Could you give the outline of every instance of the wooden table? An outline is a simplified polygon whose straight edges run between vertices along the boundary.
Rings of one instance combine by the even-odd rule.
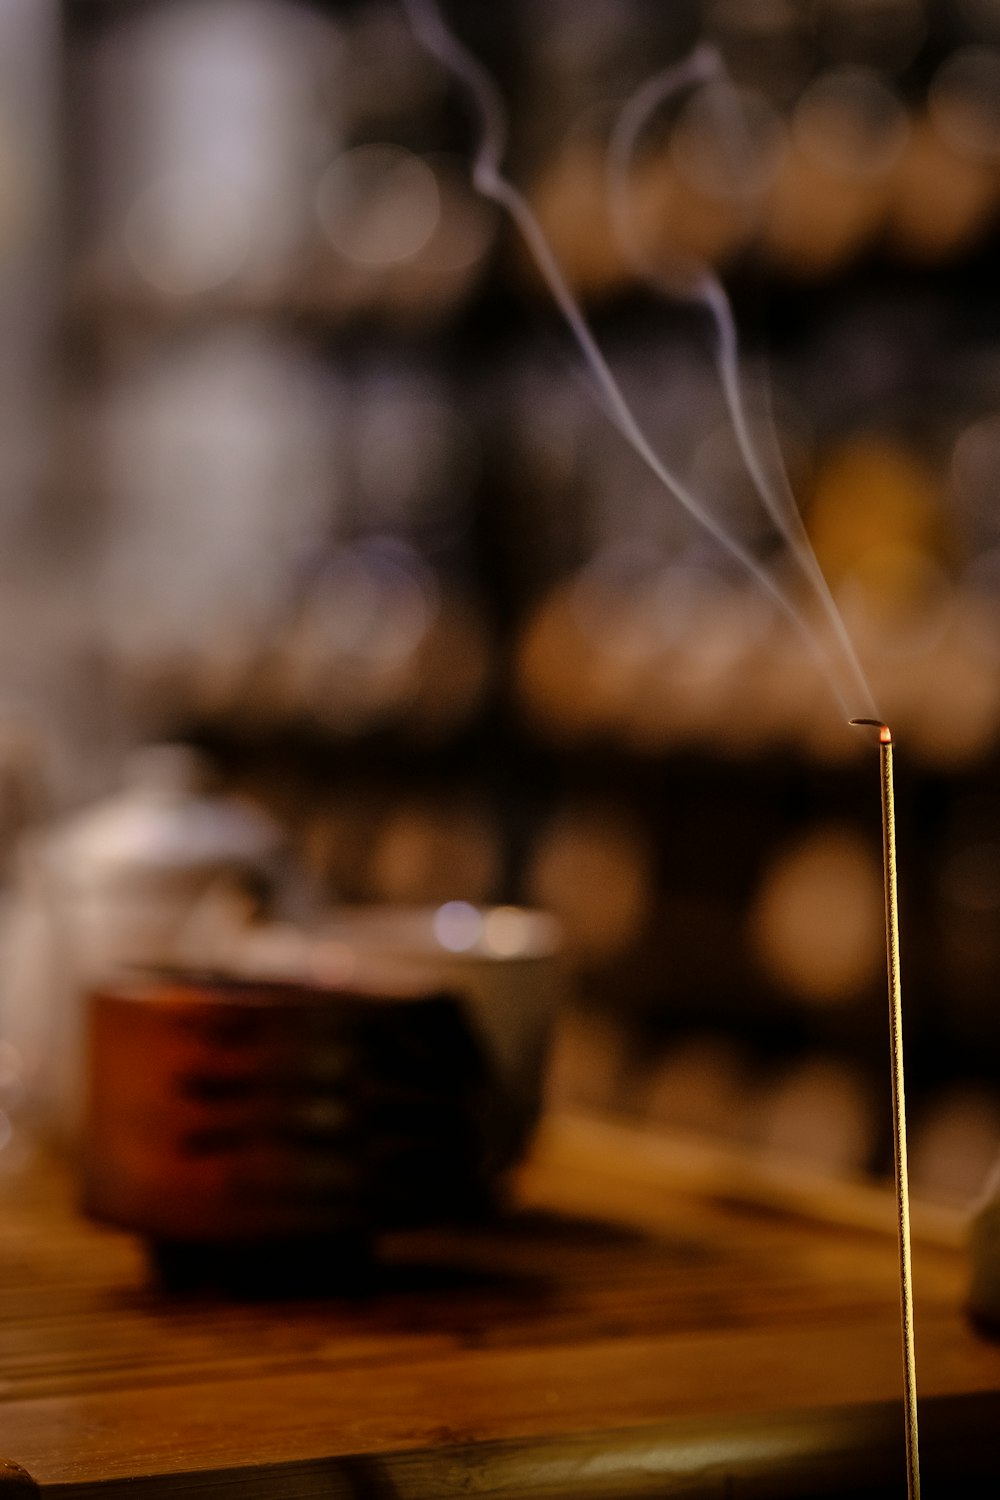
[[[157,1289],[137,1240],[87,1223],[74,1212],[71,1181],[49,1166],[8,1174],[0,1186],[0,1455],[0,1496],[157,1498],[413,1500],[457,1496],[631,1500],[632,1496],[749,1497],[905,1493],[896,1257],[891,1197],[873,1189],[833,1189],[728,1155],[662,1141],[614,1123],[564,1118],[546,1123],[504,1222],[473,1230],[398,1235],[386,1242],[380,1278],[364,1295],[261,1302]],[[914,1260],[924,1497],[995,1493],[1000,1461],[1000,1346],[974,1331],[962,1311],[966,1272],[956,1224],[915,1207]]]

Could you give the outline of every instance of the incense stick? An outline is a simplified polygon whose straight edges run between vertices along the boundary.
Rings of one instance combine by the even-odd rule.
[[[913,1320],[910,1237],[899,950],[893,772],[893,740],[888,726],[875,719],[852,719],[851,724],[879,729],[888,980],[889,994],[895,1177],[899,1252],[899,1269],[905,1400],[905,1422],[908,1494],[910,1500],[920,1500],[916,1379]]]

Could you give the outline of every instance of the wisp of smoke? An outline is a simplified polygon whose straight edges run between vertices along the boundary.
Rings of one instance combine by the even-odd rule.
[[[609,196],[615,232],[632,266],[650,284],[669,295],[701,304],[709,313],[715,329],[715,363],[726,406],[743,461],[765,510],[787,543],[809,586],[813,589],[838,642],[855,687],[873,710],[870,692],[851,640],[811,545],[783,467],[777,438],[772,434],[771,450],[778,456],[777,483],[769,477],[747,418],[739,374],[738,339],[731,304],[721,281],[705,265],[694,268],[683,290],[645,252],[635,232],[629,189],[630,170],[643,132],[656,112],[682,92],[714,82],[731,93],[721,57],[715,48],[703,43],[682,62],[663,70],[639,87],[621,110],[608,146]],[[734,130],[739,130],[738,112],[728,111]]]
[[[506,112],[493,78],[445,25],[435,0],[401,0],[417,40],[466,88],[480,116],[481,134],[471,174],[477,190],[503,208],[517,225],[590,370],[603,409],[630,446],[655,476],[701,526],[751,574],[801,633],[817,660],[847,719],[856,715],[859,701],[865,714],[876,714],[872,696],[787,486],[780,492],[769,480],[750,432],[739,382],[737,337],[728,299],[719,281],[707,271],[699,272],[685,295],[708,308],[716,329],[716,363],[726,404],[743,459],[762,503],[788,545],[834,631],[838,661],[830,655],[784,585],[712,513],[660,457],[636,419],[573,294],[541,226],[523,195],[502,173],[501,164],[506,143]],[[646,278],[663,287],[664,277],[647,263],[634,238],[626,190],[630,164],[639,139],[652,114],[679,91],[705,83],[719,66],[715,53],[701,47],[685,62],[658,75],[637,91],[621,114],[609,154],[614,220],[628,253]],[[850,699],[841,684],[842,676],[850,683]]]

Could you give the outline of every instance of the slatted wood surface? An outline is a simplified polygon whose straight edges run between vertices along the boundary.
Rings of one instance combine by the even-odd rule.
[[[151,1279],[143,1246],[128,1235],[91,1225],[76,1214],[70,1175],[38,1161],[0,1181],[0,1455],[26,1470],[0,1469],[0,1492],[69,1496],[357,1497],[373,1500],[461,1495],[575,1497],[794,1495],[904,1493],[898,1303],[891,1197],[873,1190],[838,1189],[655,1140],[615,1124],[562,1118],[545,1125],[504,1220],[476,1229],[400,1234],[384,1242],[378,1273],[352,1294],[248,1300],[211,1291],[166,1292]],[[973,1330],[962,1309],[966,1272],[958,1225],[916,1208],[914,1261],[918,1362],[927,1475],[938,1483],[981,1483],[1000,1472],[1000,1345]]]

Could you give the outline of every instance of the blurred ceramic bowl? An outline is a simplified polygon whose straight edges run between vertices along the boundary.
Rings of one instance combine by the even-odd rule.
[[[458,900],[438,906],[412,907],[391,905],[342,907],[315,945],[313,961],[318,975],[327,982],[350,983],[352,975],[373,961],[398,962],[461,999],[472,1027],[496,1069],[503,1098],[505,1158],[512,1162],[523,1149],[538,1118],[553,1021],[565,989],[561,931],[557,920],[546,912],[511,906],[480,907]]]
[[[460,1002],[418,977],[361,974],[339,987],[181,973],[152,973],[102,988],[90,997],[83,1161],[85,1206],[94,1216],[139,1231],[157,1243],[237,1245],[348,1235],[367,1238],[379,1230],[460,1217],[484,1205],[509,1154],[498,1077]]]

